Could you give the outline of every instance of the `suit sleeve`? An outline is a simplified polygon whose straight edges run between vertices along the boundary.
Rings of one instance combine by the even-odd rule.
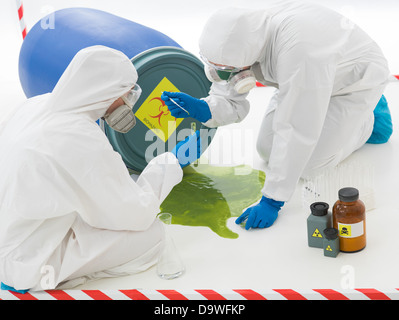
[[[208,97],[203,99],[208,103],[212,116],[204,125],[211,128],[239,122],[243,120],[247,115],[249,111],[249,102],[246,98],[248,94],[238,94],[230,84],[213,83]]]
[[[154,221],[160,210],[160,205],[176,184],[182,180],[183,173],[176,157],[171,153],[163,153],[150,161],[136,182],[131,178],[125,165],[120,155],[112,150],[108,150],[101,153],[101,160],[91,167],[90,171],[80,180],[80,205],[78,212],[87,223],[94,227],[115,230],[126,230],[135,231],[146,230]]]

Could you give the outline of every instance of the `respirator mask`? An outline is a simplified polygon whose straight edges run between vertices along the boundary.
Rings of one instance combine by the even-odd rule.
[[[212,63],[202,56],[201,57],[205,62],[204,70],[207,77],[211,82],[227,82],[232,84],[236,92],[240,94],[243,94],[248,92],[256,86],[256,79],[254,74],[251,68],[237,68],[226,66],[219,66]]]
[[[136,83],[135,87],[126,94],[121,97],[124,102],[124,104],[119,107],[109,114],[104,115],[104,119],[111,128],[116,131],[122,133],[126,133],[134,127],[136,123],[136,119],[132,109],[135,104],[138,100],[140,96],[142,91],[139,85]]]

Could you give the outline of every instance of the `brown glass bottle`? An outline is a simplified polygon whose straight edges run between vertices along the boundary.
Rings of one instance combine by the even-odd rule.
[[[333,227],[338,229],[340,242],[340,251],[347,252],[355,252],[364,249],[366,245],[366,230],[365,207],[363,202],[359,198],[359,191],[355,188],[341,188],[338,194],[340,199],[333,205]]]

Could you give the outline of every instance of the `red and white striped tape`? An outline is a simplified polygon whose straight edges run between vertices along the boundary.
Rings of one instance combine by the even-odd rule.
[[[371,288],[364,288],[362,289],[345,290],[321,289],[298,290],[288,289],[275,289],[256,291],[249,289],[239,289],[219,291],[202,289],[200,290],[144,290],[133,289],[129,290],[53,290],[30,292],[23,294],[2,290],[0,293],[0,300],[220,300],[324,300],[399,300],[399,288],[384,291]]]
[[[16,1],[18,12],[19,21],[22,34],[24,40],[27,34],[27,28],[24,17],[24,12],[22,0],[16,0]]]

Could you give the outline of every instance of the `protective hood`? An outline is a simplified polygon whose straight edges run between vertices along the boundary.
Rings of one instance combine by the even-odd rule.
[[[211,62],[219,64],[231,66],[239,68],[253,65],[261,55],[263,47],[265,46],[268,23],[270,16],[270,12],[263,10],[255,10],[239,8],[226,8],[218,11],[210,17],[205,26],[199,40],[200,53]]]
[[[117,99],[128,91],[136,82],[138,78],[137,72],[128,57],[121,52],[104,46],[93,46],[81,50],[77,53],[57,83],[47,103],[46,108],[54,112],[81,113],[87,113],[93,120],[97,120],[104,115],[109,106]]]

